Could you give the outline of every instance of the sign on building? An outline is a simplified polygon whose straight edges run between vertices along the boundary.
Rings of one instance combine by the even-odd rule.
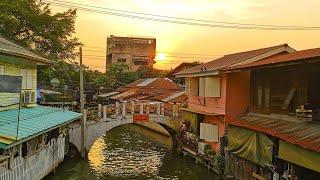
[[[15,93],[20,93],[21,88],[22,78],[21,76],[16,76],[0,75],[0,92]]]
[[[22,82],[22,77],[20,76],[16,76],[0,75],[0,107],[3,107],[13,105],[19,103],[20,98],[20,94]]]
[[[218,126],[216,125],[211,124],[207,123],[200,123],[200,139],[202,139],[208,142],[219,142],[219,133]]]
[[[146,114],[134,114],[133,117],[133,122],[148,122],[149,120],[149,116]]]

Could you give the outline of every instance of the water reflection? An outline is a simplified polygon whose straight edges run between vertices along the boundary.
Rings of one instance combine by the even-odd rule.
[[[79,158],[68,159],[58,167],[54,176],[47,177],[47,179],[53,179],[57,180],[64,179],[137,179],[219,179],[216,175],[205,168],[196,164],[192,161],[172,153],[172,152],[168,146],[155,142],[138,133],[143,133],[145,128],[138,127],[120,126],[120,127],[113,129],[103,137],[100,138],[95,142],[88,155],[88,160],[82,160]],[[167,143],[171,141],[169,137],[158,134],[158,139]]]

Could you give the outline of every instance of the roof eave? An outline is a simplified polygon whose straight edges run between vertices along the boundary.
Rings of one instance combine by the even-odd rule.
[[[51,65],[55,63],[54,61],[44,58],[38,58],[33,56],[29,56],[24,54],[14,52],[5,50],[4,49],[0,49],[0,53],[7,54],[5,55],[10,55],[24,58],[30,60],[37,61],[35,62],[41,63],[38,65]]]
[[[220,72],[217,70],[213,70],[215,71],[206,71],[193,73],[183,74],[177,74],[174,76],[179,77],[197,77],[206,76],[210,76],[219,75]]]

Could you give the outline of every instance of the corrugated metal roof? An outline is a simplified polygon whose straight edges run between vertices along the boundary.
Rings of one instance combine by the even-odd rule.
[[[315,49],[310,49],[293,52],[281,55],[271,57],[267,58],[257,61],[247,64],[231,67],[226,68],[223,70],[228,70],[245,69],[259,67],[269,65],[278,64],[282,63],[295,62],[300,60],[304,60],[312,58],[320,57],[320,48],[313,48]],[[319,61],[320,61],[320,59],[316,59]]]
[[[52,61],[37,54],[27,49],[12,42],[6,39],[0,35],[0,53],[6,54],[9,55],[17,56],[33,60],[42,62],[48,64],[49,62],[49,64],[53,63]]]
[[[121,92],[108,92],[110,93],[106,93],[98,95],[98,97],[104,98],[112,96],[120,93]]]
[[[270,135],[281,139],[293,144],[299,145],[307,149],[315,151],[320,152],[320,124],[316,123],[310,123],[290,121],[282,119],[276,118],[272,118],[267,116],[254,114],[249,114],[241,116],[235,119],[228,117],[228,124],[234,125],[250,129]]]
[[[159,78],[148,78],[146,79],[142,82],[137,85],[138,86],[146,86],[153,82],[154,81],[158,79]]]
[[[163,99],[161,100],[164,102],[168,102],[179,97],[183,95],[185,95],[185,91],[181,91],[179,92],[175,92]]]
[[[22,108],[20,113],[19,130],[18,137],[17,134],[17,127],[18,109],[11,110],[5,111],[0,112],[0,143],[2,143],[2,147],[5,146],[6,148],[13,144],[20,143],[29,139],[35,136],[46,132],[54,128],[56,128],[72,121],[80,118],[82,114],[78,113],[60,109],[42,106],[36,106],[31,108]]]
[[[125,86],[119,88],[114,91],[120,92],[123,92],[134,89],[146,90],[159,89],[170,92],[170,90],[182,90],[184,89],[171,80],[167,78],[155,78],[151,83],[150,81],[152,80],[144,79],[140,79],[129,84]],[[144,86],[138,85],[141,84],[145,84],[143,83],[147,80],[148,84]],[[151,79],[153,79],[152,77]]]
[[[266,53],[283,47],[288,47],[288,45],[286,44],[281,44],[281,45],[270,47],[259,49],[242,52],[237,53],[229,54],[217,59],[211,61],[207,63],[196,66],[180,72],[179,72],[174,75],[185,75],[204,72],[208,72],[218,70],[222,68],[224,68],[239,62],[255,57]]]

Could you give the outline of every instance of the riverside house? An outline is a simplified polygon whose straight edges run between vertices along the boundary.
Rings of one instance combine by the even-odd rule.
[[[37,67],[52,64],[53,62],[30,51],[0,36],[0,175],[1,179],[40,179],[44,177],[54,169],[59,163],[63,161],[68,145],[68,131],[67,124],[80,118],[81,114],[65,110],[48,107],[40,106],[36,104],[37,73]]]
[[[249,63],[269,57],[296,51],[286,44],[237,53],[227,55],[204,64],[199,65],[180,72],[175,74],[178,77],[185,77],[186,93],[188,96],[188,107],[181,109],[181,116],[183,121],[188,121],[190,125],[189,132],[193,134],[193,137],[199,137],[201,148],[197,146],[189,148],[189,146],[187,151],[193,151],[193,154],[203,154],[203,146],[209,145],[214,152],[223,154],[223,148],[226,141],[225,135],[227,134],[226,125],[226,117],[246,112],[249,105],[249,80],[250,76],[247,72],[243,72],[228,74],[221,73],[222,68],[231,67],[237,65]],[[198,150],[201,149],[202,153]]]
[[[248,112],[244,113],[239,111],[237,116],[227,116],[228,130],[228,144],[226,156],[228,173],[232,174],[237,179],[251,179],[254,177],[260,179],[272,179],[272,177],[282,177],[286,179],[320,179],[320,80],[320,48],[314,49],[303,50],[277,56],[271,57],[245,64],[224,68],[223,71],[227,76],[231,76],[241,73],[250,74],[250,78],[237,83],[247,86],[244,93],[250,93],[250,96],[241,96],[249,105]],[[235,106],[231,109],[242,109],[241,103]]]

